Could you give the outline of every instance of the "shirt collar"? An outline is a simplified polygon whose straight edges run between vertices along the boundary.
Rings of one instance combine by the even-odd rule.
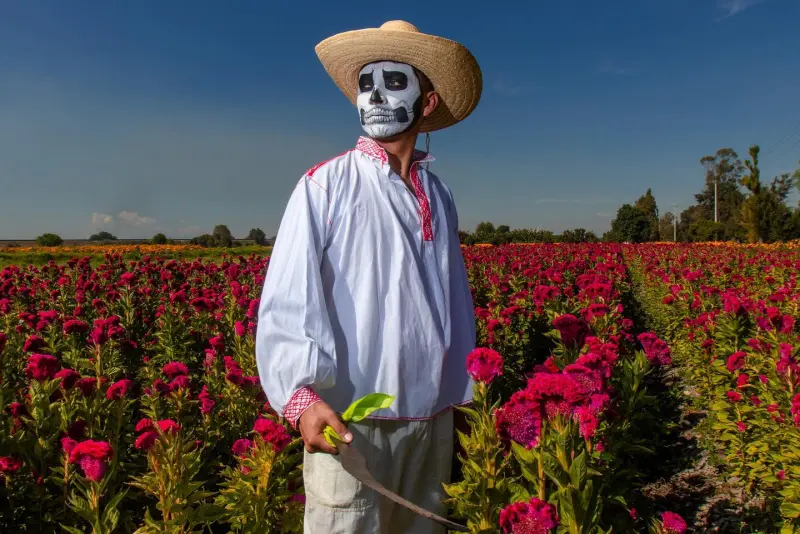
[[[388,156],[385,150],[376,142],[372,139],[367,137],[361,136],[358,140],[355,149],[360,152],[379,161],[382,165],[388,161]],[[423,163],[432,161],[435,159],[430,154],[420,150],[415,149],[412,158],[412,162],[417,163]]]

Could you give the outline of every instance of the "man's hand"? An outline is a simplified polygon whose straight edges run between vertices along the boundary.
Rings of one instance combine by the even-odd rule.
[[[305,410],[301,416],[298,425],[306,450],[311,453],[321,452],[331,454],[338,454],[338,450],[330,445],[326,440],[323,433],[326,426],[331,426],[345,443],[350,443],[353,438],[347,427],[331,407],[324,402],[320,401],[313,404]]]

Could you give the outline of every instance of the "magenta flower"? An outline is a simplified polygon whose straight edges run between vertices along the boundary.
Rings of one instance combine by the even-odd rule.
[[[118,400],[126,397],[128,393],[133,386],[133,382],[128,379],[121,379],[110,386],[106,392],[107,399],[112,400]]]
[[[74,464],[77,463],[81,468],[88,479],[94,481],[100,481],[105,474],[108,466],[108,462],[111,458],[113,454],[113,449],[109,443],[100,441],[86,440],[75,445],[71,450],[69,454],[69,462]]]
[[[284,427],[271,419],[263,418],[259,417],[254,424],[253,430],[257,432],[265,442],[272,444],[275,452],[280,453],[291,441],[291,437]]]
[[[559,526],[559,519],[555,507],[534,497],[529,502],[518,502],[508,505],[500,512],[499,524],[504,534],[548,534]]]
[[[467,370],[469,374],[475,381],[484,383],[488,385],[498,376],[502,375],[503,367],[504,362],[500,354],[494,350],[487,348],[479,347],[472,351],[467,357]]]
[[[53,379],[60,368],[60,363],[57,358],[51,355],[43,354],[32,354],[29,358],[28,363],[24,370],[27,377],[40,382],[47,380]]]
[[[552,323],[553,327],[559,331],[561,339],[564,345],[570,348],[580,349],[583,345],[587,336],[591,333],[589,326],[584,319],[580,319],[570,314],[563,314],[556,318]]]
[[[0,473],[7,475],[10,474],[16,473],[23,465],[21,460],[11,457],[0,457]]]
[[[65,369],[62,369],[55,374],[54,378],[60,378],[61,382],[60,386],[65,390],[71,390],[74,386],[77,381],[81,378],[79,373],[71,369]]]
[[[245,335],[247,331],[246,326],[240,321],[236,321],[235,325],[234,326],[235,334],[237,337],[241,337]]]
[[[667,344],[653,333],[646,332],[639,335],[638,339],[642,345],[645,354],[652,365],[669,365],[671,362],[671,352]]]
[[[185,363],[174,361],[163,365],[162,372],[170,379],[177,377],[175,376],[187,375],[189,374],[189,370]]]
[[[664,511],[661,516],[663,526],[666,534],[685,534],[687,527],[686,523],[680,515],[669,511]]]
[[[746,356],[746,353],[742,351],[738,351],[730,355],[727,360],[727,366],[728,370],[732,373],[741,368],[744,364]]]
[[[232,445],[232,450],[233,454],[240,457],[246,455],[252,446],[252,441],[248,439],[239,439]]]
[[[543,418],[540,405],[530,392],[526,390],[521,390],[512,395],[509,401],[495,411],[495,425],[499,436],[505,441],[514,441],[529,449],[536,446],[541,432]]]

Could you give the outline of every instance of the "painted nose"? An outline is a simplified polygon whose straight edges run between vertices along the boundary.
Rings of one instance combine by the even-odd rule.
[[[379,104],[383,103],[383,99],[377,87],[374,87],[370,97],[369,103],[374,104]]]

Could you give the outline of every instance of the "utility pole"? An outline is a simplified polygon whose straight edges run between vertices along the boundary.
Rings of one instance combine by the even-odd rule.
[[[714,185],[714,222],[717,223],[718,221],[718,195],[717,193],[718,189],[717,184],[718,186],[718,181],[716,177],[715,176]]]
[[[673,203],[673,241],[676,242],[677,234],[677,211],[678,205]]]

